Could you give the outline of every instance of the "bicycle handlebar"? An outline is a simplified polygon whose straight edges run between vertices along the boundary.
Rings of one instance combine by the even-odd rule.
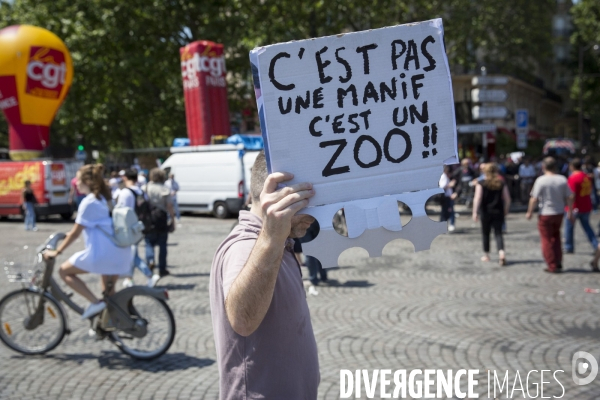
[[[61,232],[57,232],[50,235],[48,239],[41,245],[36,249],[36,253],[40,253],[47,249],[51,250],[55,250],[57,247],[58,243],[66,237],[66,234]]]

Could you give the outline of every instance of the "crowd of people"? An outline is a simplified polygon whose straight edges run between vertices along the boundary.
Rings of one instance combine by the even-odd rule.
[[[576,157],[569,160],[562,158],[547,157],[534,160],[528,157],[515,158],[508,155],[492,162],[475,164],[464,158],[458,167],[446,166],[438,184],[444,191],[441,203],[441,221],[449,221],[448,232],[454,232],[454,205],[457,200],[472,206],[472,217],[475,222],[481,221],[483,248],[484,256],[480,259],[485,262],[490,261],[490,233],[494,231],[500,265],[507,265],[503,236],[506,231],[506,219],[512,203],[519,203],[527,207],[526,219],[530,219],[537,208],[539,210],[538,227],[543,256],[547,264],[546,273],[562,273],[562,253],[574,253],[574,226],[579,221],[592,247],[593,255],[590,265],[593,271],[599,272],[600,249],[597,237],[590,223],[590,215],[599,205],[597,188],[600,188],[600,163],[596,167],[590,157],[582,159]],[[560,233],[564,219],[565,224],[564,245]]]

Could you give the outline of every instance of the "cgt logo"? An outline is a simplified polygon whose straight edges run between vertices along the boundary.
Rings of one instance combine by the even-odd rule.
[[[32,46],[30,50],[30,55],[29,62],[27,66],[27,78],[26,93],[39,97],[55,99],[59,97],[66,79],[66,67],[64,54],[60,51],[45,47]]]
[[[224,56],[202,55],[196,53],[191,56],[187,55],[181,63],[183,79],[196,77],[198,73],[202,72],[209,73],[214,77],[221,77],[226,71]]]
[[[575,384],[580,385],[586,385],[592,382],[596,377],[598,373],[598,363],[596,359],[589,353],[583,351],[579,351],[574,354],[572,361],[572,378]]]

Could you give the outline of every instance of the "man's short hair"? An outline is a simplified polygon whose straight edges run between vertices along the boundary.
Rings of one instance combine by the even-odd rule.
[[[252,168],[251,175],[251,183],[250,192],[252,199],[253,203],[258,203],[260,200],[260,195],[263,189],[268,174],[265,154],[263,149],[261,150],[258,155]]]
[[[138,178],[138,174],[136,170],[134,169],[127,169],[123,175],[126,179],[133,182],[137,182]]]
[[[552,156],[551,158],[550,156],[543,159],[542,164],[545,170],[551,172],[557,172],[558,170],[558,166],[556,161]]]
[[[576,157],[571,160],[570,165],[571,165],[573,169],[577,170],[581,170],[582,164],[582,163],[581,159]]]
[[[164,183],[166,180],[166,175],[165,173],[162,169],[158,168],[153,168],[150,172],[150,180],[155,183]]]

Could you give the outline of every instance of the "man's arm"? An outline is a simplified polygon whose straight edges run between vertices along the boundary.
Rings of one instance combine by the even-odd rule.
[[[574,220],[573,209],[574,197],[575,197],[573,193],[572,192],[567,196],[566,200],[567,208],[567,218],[572,221]]]
[[[510,194],[506,185],[504,185],[503,188],[502,193],[502,197],[504,205],[504,216],[508,215],[510,208],[511,203],[511,199]]]
[[[225,308],[228,319],[234,331],[242,336],[249,336],[258,328],[269,309],[284,250],[285,242],[291,231],[291,220],[294,215],[308,204],[308,199],[315,194],[310,183],[302,183],[277,190],[277,185],[293,178],[293,174],[285,173],[275,173],[267,177],[260,199],[260,211],[262,215],[263,227],[245,265],[231,286],[225,301]],[[253,211],[258,210],[258,204],[253,204]]]
[[[526,216],[527,219],[530,220],[532,216],[533,211],[534,211],[538,204],[538,200],[537,197],[532,197],[534,196],[530,197],[529,204]]]
[[[477,184],[475,190],[474,198],[473,202],[472,211],[472,217],[473,221],[477,222],[478,216],[478,212],[480,205],[482,197],[482,186],[479,184]]]
[[[68,200],[68,204],[72,204],[73,202],[75,192],[74,187],[71,183],[70,188],[70,190]]]
[[[173,225],[171,229],[174,233],[176,224],[175,223],[176,217],[171,197],[170,194],[165,196],[166,208],[169,215],[172,223]]]

